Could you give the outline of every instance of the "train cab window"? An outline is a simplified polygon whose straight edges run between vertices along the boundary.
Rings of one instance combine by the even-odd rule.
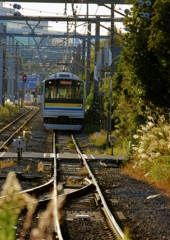
[[[47,81],[45,85],[45,97],[51,99],[53,99],[57,97],[57,90],[54,84],[54,81]]]
[[[83,97],[83,91],[84,87],[83,82],[79,81],[72,80],[66,79],[61,79],[57,81],[56,80],[52,80],[46,81],[45,86],[45,97],[49,99],[82,99]]]
[[[61,80],[58,86],[58,90],[60,93],[60,91],[64,93],[65,94],[58,94],[62,97],[60,98],[73,99],[82,99],[83,97],[83,83],[80,81],[63,80]]]
[[[45,97],[48,98],[53,99],[57,97],[56,93],[56,89],[54,88],[46,88],[45,91]]]

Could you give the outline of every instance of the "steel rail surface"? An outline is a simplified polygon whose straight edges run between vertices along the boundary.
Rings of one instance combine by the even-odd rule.
[[[106,215],[112,228],[116,233],[118,237],[119,238],[123,239],[124,238],[124,234],[123,232],[116,221],[109,209],[106,203],[102,193],[95,178],[90,169],[86,160],[84,156],[81,152],[78,146],[77,145],[76,141],[73,135],[72,134],[72,139],[76,147],[76,149],[78,153],[81,157],[83,160],[84,164],[88,170],[95,186],[96,186],[96,188],[100,196],[102,203],[104,207],[104,212]]]
[[[62,236],[62,235],[59,222],[58,211],[58,204],[59,200],[58,202],[59,197],[58,199],[57,186],[57,162],[56,153],[55,136],[55,132],[53,132],[53,145],[54,161],[54,178],[53,185],[54,183],[53,190],[53,197],[54,209],[53,213],[54,221],[54,229],[57,235],[57,239],[60,240],[64,240]]]

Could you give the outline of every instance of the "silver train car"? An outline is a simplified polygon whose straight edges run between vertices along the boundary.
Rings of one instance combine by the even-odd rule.
[[[66,72],[59,72],[53,74],[48,78],[43,81],[43,98],[42,105],[43,119],[44,125],[46,129],[63,130],[80,130],[82,127],[84,118],[85,110],[85,82],[79,79],[79,77],[72,73]]]

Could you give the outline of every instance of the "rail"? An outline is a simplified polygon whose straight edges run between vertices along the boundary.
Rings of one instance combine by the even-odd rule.
[[[54,161],[54,178],[53,185],[54,183],[53,190],[53,198],[54,206],[53,204],[54,208],[53,214],[54,220],[54,230],[57,236],[57,239],[60,240],[64,240],[61,232],[59,221],[58,211],[59,199],[57,189],[57,163],[56,154],[55,137],[55,133],[53,133],[53,145]]]
[[[8,142],[10,142],[13,137],[21,131],[21,130],[32,118],[39,110],[39,108],[37,108],[37,110],[33,113],[35,114],[30,115],[32,116],[28,118],[27,121],[26,121],[22,124],[21,125],[17,130],[12,133],[14,134],[11,134],[9,138],[0,146],[0,150],[4,148],[4,146],[6,146]],[[28,111],[12,122],[6,126],[2,129],[1,129],[0,133],[4,132],[6,130],[19,120],[23,118],[26,114],[27,114],[32,110]]]
[[[81,152],[79,148],[73,135],[72,134],[72,139],[76,147],[76,149],[79,155],[80,155],[83,160],[84,164],[88,170],[88,173],[89,171],[91,177],[94,184],[95,185],[100,197],[102,203],[104,207],[104,212],[109,222],[111,227],[114,231],[117,234],[118,238],[122,239],[124,238],[124,234],[123,232],[116,221],[109,209],[106,203],[102,193],[95,178],[90,169],[86,160],[84,156]]]

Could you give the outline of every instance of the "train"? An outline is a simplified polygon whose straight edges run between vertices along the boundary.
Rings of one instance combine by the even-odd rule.
[[[43,122],[46,129],[61,130],[70,130],[77,131],[82,129],[85,113],[85,106],[86,94],[85,81],[81,80],[78,76],[70,72],[58,72],[53,74],[43,81],[42,98],[42,106]]]

